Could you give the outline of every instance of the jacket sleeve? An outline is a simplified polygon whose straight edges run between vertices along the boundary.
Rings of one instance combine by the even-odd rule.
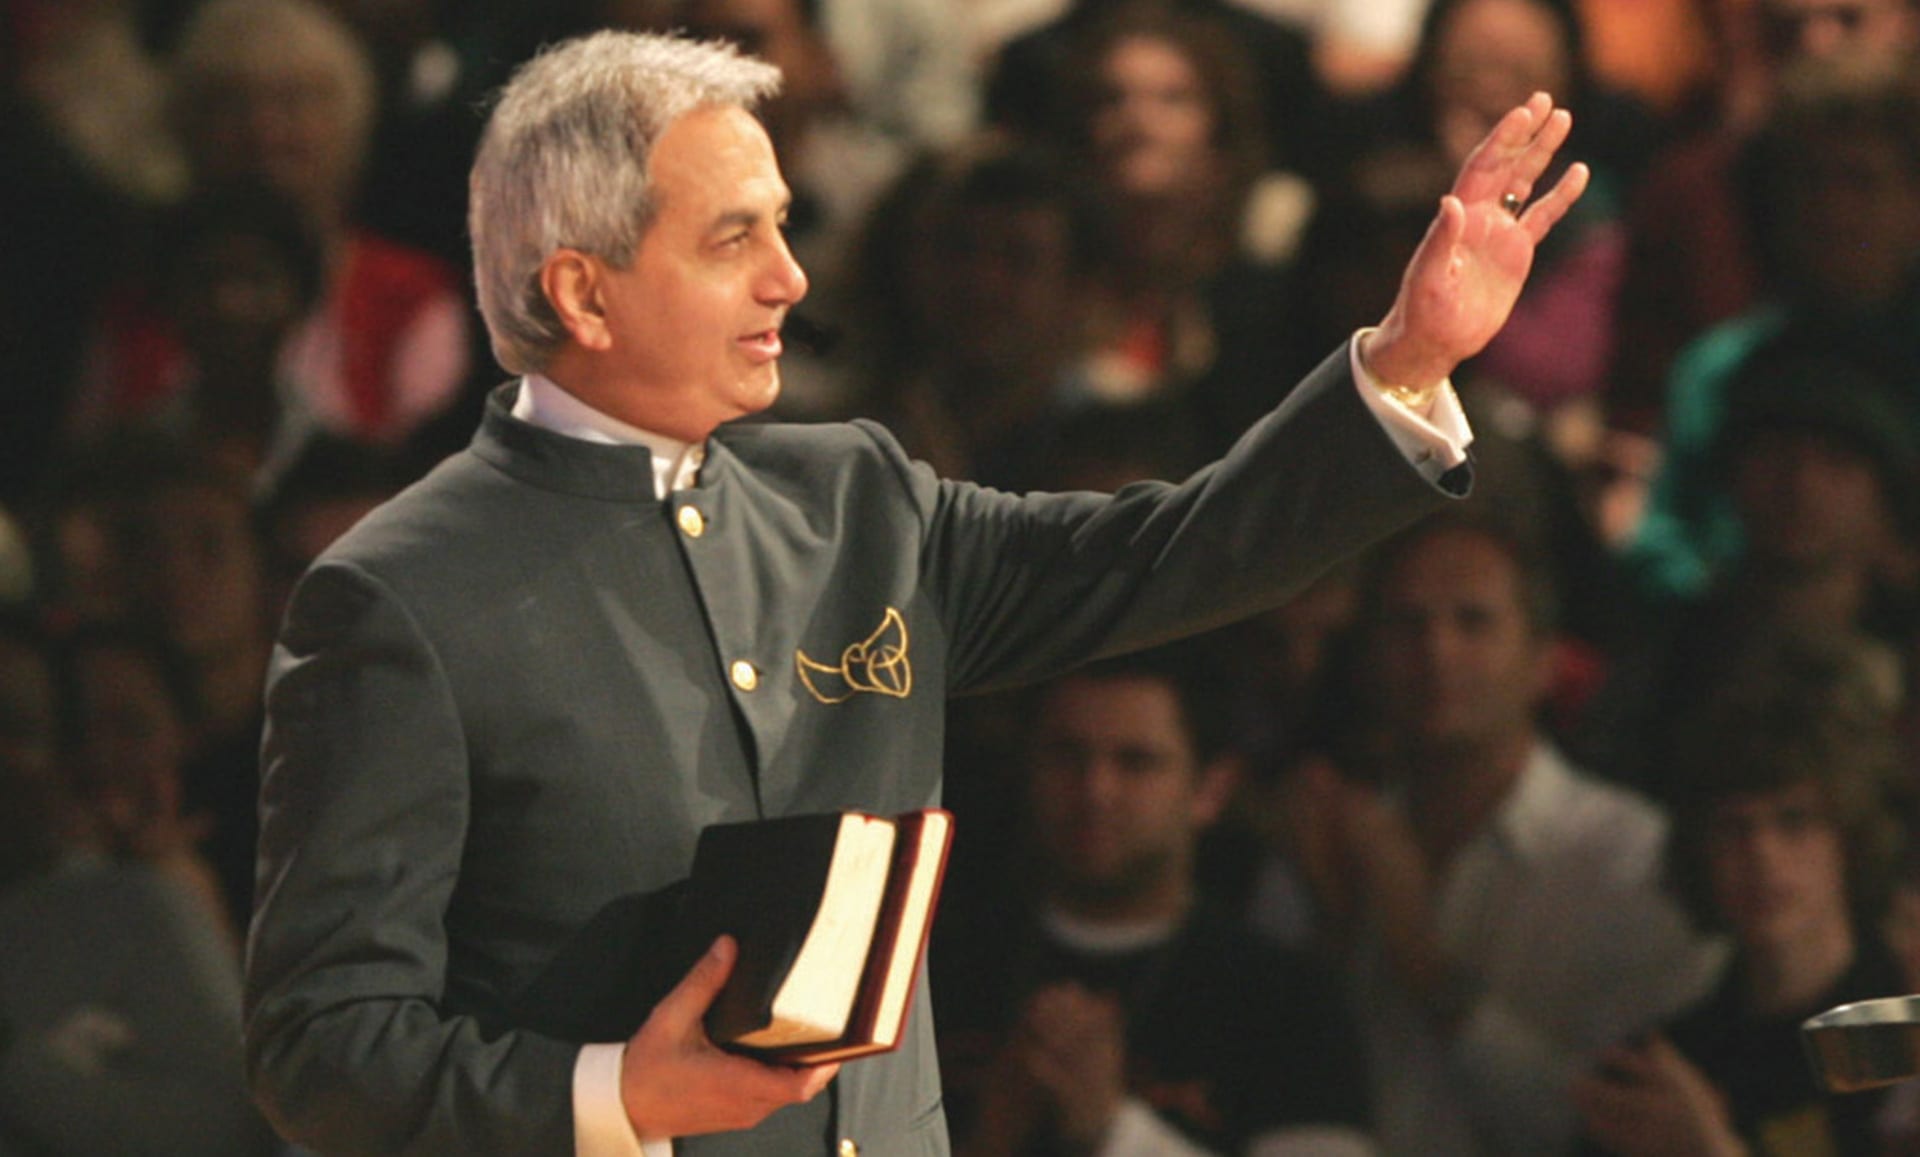
[[[1447,500],[1467,480],[1465,467],[1432,484],[1411,465],[1358,394],[1344,348],[1326,361],[1224,456],[1182,483],[1139,482],[1112,495],[1040,494],[1018,497],[963,483],[934,482],[924,470],[913,479],[925,516],[924,574],[951,635],[951,691],[962,693],[1042,679],[1089,658],[1135,650],[1240,620],[1283,602],[1329,567]]]
[[[571,1154],[571,1080],[577,1046],[526,1032],[487,1030],[472,1017],[450,1014],[443,999],[449,949],[443,918],[458,876],[471,800],[466,743],[446,677],[432,646],[400,600],[376,578],[354,567],[332,563],[312,572],[297,590],[269,670],[267,731],[264,745],[259,892],[249,943],[245,998],[245,1042],[250,1083],[276,1129],[300,1144],[332,1154]]]

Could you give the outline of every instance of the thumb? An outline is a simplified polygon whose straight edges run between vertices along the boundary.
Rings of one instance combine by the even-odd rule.
[[[731,936],[722,935],[715,940],[709,949],[656,1007],[653,1017],[676,1029],[690,1028],[700,1021],[730,975],[737,957],[737,944]]]

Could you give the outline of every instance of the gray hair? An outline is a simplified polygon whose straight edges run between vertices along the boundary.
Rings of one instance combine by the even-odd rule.
[[[559,247],[578,249],[625,269],[655,211],[648,171],[651,148],[668,125],[692,110],[713,106],[753,109],[779,89],[780,71],[723,43],[609,30],[556,45],[522,66],[502,91],[482,139],[470,179],[469,231],[472,240],[478,302],[498,361],[511,373],[541,370],[567,335],[540,285],[540,268]]]

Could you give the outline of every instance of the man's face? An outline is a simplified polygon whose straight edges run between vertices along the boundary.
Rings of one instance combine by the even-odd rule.
[[[1546,8],[1533,0],[1471,0],[1454,9],[1437,33],[1431,77],[1437,132],[1453,163],[1457,165],[1508,110],[1540,90],[1563,96],[1570,82],[1571,66],[1561,27]]]
[[[138,602],[169,639],[192,658],[222,655],[255,640],[264,616],[261,554],[244,499],[195,482],[166,486],[138,501],[132,521],[122,531],[128,536]]]
[[[1852,308],[1879,308],[1909,286],[1920,257],[1920,171],[1900,142],[1881,132],[1845,130],[1828,134],[1797,149],[1798,159],[1780,176],[1777,196],[1782,208],[1775,242],[1802,294],[1815,301]]]
[[[1733,494],[1755,561],[1800,572],[1825,573],[1836,567],[1864,567],[1892,541],[1892,520],[1879,472],[1870,457],[1842,440],[1813,429],[1780,428],[1754,431],[1736,455],[1733,473]]]
[[[1434,532],[1408,548],[1386,577],[1372,637],[1375,665],[1389,718],[1407,741],[1425,747],[1504,743],[1532,733],[1534,710],[1546,691],[1549,648],[1526,617],[1518,568],[1502,546],[1477,533],[1451,529]]]
[[[1738,942],[1746,950],[1777,950],[1832,930],[1833,921],[1847,921],[1845,861],[1840,838],[1817,783],[1805,782],[1772,791],[1731,796],[1713,805],[1706,829],[1708,872],[1716,907]]]
[[[788,310],[806,294],[807,280],[781,233],[790,199],[767,134],[749,113],[734,107],[711,107],[690,112],[672,123],[656,142],[650,163],[657,210],[626,270],[600,264],[609,352],[618,363],[619,397],[595,400],[617,417],[643,428],[694,442],[705,438],[718,423],[766,409],[778,397],[781,329]]]
[[[1195,834],[1218,813],[1219,802],[1197,759],[1175,692],[1163,682],[1141,675],[1116,678],[1071,678],[1048,691],[1034,736],[1031,760],[1032,816],[1041,850],[1059,882],[1069,891],[1113,901],[1144,894],[1166,883],[1171,872],[1185,872]]]
[[[1166,196],[1190,188],[1210,175],[1213,158],[1214,115],[1198,71],[1180,48],[1169,42],[1145,36],[1132,36],[1117,41],[1103,61],[1103,101],[1092,117],[1092,142],[1109,179],[1126,194],[1145,197]]]
[[[923,331],[930,335],[942,360],[1004,381],[1043,384],[1052,358],[1074,342],[1084,298],[1076,286],[1069,225],[1064,212],[1047,205],[994,205],[960,208],[935,224],[938,233],[916,265]]]

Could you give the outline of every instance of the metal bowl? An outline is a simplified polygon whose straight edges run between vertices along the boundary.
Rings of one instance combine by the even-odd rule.
[[[1818,1080],[1833,1092],[1852,1092],[1889,1085],[1920,1076],[1920,996],[1901,996],[1863,1001],[1839,1006],[1802,1022],[1802,1038]]]

